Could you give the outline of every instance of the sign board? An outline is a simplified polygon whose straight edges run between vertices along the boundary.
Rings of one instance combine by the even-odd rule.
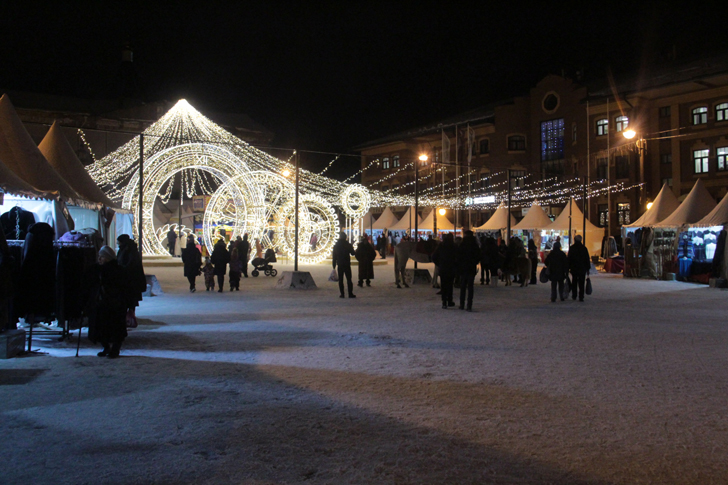
[[[466,205],[481,204],[495,203],[495,196],[482,196],[480,197],[468,198],[464,201]]]
[[[212,197],[208,195],[196,195],[192,197],[193,212],[204,212]]]

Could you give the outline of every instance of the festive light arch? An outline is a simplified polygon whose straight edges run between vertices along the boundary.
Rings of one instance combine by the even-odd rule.
[[[339,222],[333,206],[323,198],[315,194],[306,194],[299,197],[299,209],[298,213],[299,227],[298,241],[300,262],[312,264],[317,263],[330,256],[339,233]],[[278,214],[277,229],[273,243],[289,254],[293,254],[295,241],[295,227],[292,222],[295,217],[295,201],[291,200],[282,206]],[[311,237],[316,234],[316,243],[315,248],[311,243]]]
[[[353,219],[363,217],[369,209],[371,204],[371,198],[368,189],[361,185],[357,184],[351,184],[342,192],[341,199],[341,209],[348,217]]]

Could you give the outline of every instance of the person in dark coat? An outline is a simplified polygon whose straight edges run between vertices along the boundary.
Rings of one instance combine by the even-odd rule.
[[[365,280],[368,287],[371,286],[370,280],[374,278],[373,263],[376,258],[376,252],[366,237],[362,237],[358,246],[355,252],[355,257],[359,264],[358,267],[358,286],[362,288]]]
[[[552,250],[547,257],[545,261],[545,265],[549,270],[549,278],[551,282],[551,301],[555,303],[557,296],[557,285],[558,287],[558,294],[561,300],[564,301],[563,293],[564,285],[564,279],[566,278],[568,269],[568,259],[565,253],[561,250],[561,246],[559,242],[555,242]]]
[[[238,256],[241,263],[243,276],[246,278],[248,277],[248,266],[250,251],[250,243],[248,239],[248,234],[246,233],[241,240],[238,245]]]
[[[223,292],[223,288],[227,265],[230,260],[230,255],[226,247],[223,239],[219,239],[215,245],[211,257],[211,261],[215,268],[214,273],[216,275],[219,287],[218,292]]]
[[[146,278],[137,244],[131,239],[129,235],[123,234],[116,239],[119,247],[117,258],[118,265],[124,269],[127,273],[127,279],[130,285],[130,308],[135,308],[143,298],[143,294],[146,290]]]
[[[460,278],[460,310],[467,309],[467,311],[472,311],[474,284],[474,279],[477,274],[477,267],[480,260],[481,253],[473,232],[469,230],[464,233],[462,241],[457,248],[457,252],[458,270]],[[467,293],[467,308],[465,307],[466,299],[466,291]]]
[[[498,276],[498,271],[500,267],[500,259],[498,247],[496,241],[493,237],[485,237],[481,247],[481,285],[485,284],[490,286],[491,280],[495,286],[497,286]]]
[[[176,244],[177,236],[176,232],[172,229],[170,229],[167,234],[168,247],[170,255],[174,256],[175,252],[175,248]]]
[[[538,258],[539,260],[538,250],[533,239],[529,239],[528,244],[528,256],[531,261],[531,275],[529,284],[536,285],[538,280],[537,276]]]
[[[194,236],[190,234],[187,238],[187,244],[185,248],[182,252],[182,261],[184,265],[184,275],[188,280],[190,284],[190,292],[193,293],[196,291],[196,277],[200,275],[202,260],[201,253],[195,244]]]
[[[448,233],[444,235],[442,243],[436,248],[432,256],[432,261],[439,267],[439,271],[441,282],[441,288],[442,308],[446,309],[450,306],[454,306],[453,295],[453,287],[454,279],[457,273],[458,264],[457,257],[457,248],[455,245],[454,238],[452,233]]]
[[[121,346],[127,336],[126,317],[130,301],[127,273],[118,263],[114,250],[108,246],[104,246],[99,250],[98,263],[93,266],[90,271],[89,281],[90,297],[88,314],[89,318],[89,328],[88,337],[94,343],[100,343],[104,349],[96,355],[100,357],[118,358]]]
[[[569,269],[572,275],[572,299],[576,301],[577,295],[577,285],[578,287],[579,302],[584,302],[585,280],[587,275],[591,267],[591,263],[588,250],[583,244],[581,235],[574,236],[574,244],[570,247],[568,255],[568,261]]]
[[[230,260],[229,264],[230,268],[229,278],[230,284],[230,291],[239,291],[240,279],[241,279],[242,267],[238,254],[238,249],[235,247],[230,253]]]
[[[341,232],[338,240],[334,245],[332,255],[332,260],[333,268],[336,269],[338,264],[338,277],[340,292],[340,298],[345,298],[343,277],[346,275],[349,298],[353,298],[357,297],[353,293],[353,288],[350,256],[355,255],[353,247],[348,241],[345,233]]]

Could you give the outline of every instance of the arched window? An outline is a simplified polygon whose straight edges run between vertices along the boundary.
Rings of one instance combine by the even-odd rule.
[[[526,141],[525,136],[519,135],[513,135],[508,137],[508,151],[525,151],[526,147],[525,145]]]
[[[626,129],[629,123],[629,118],[626,116],[619,116],[615,118],[615,128],[616,132],[620,132]]]
[[[716,121],[724,121],[728,120],[728,102],[724,103],[722,103],[717,105],[715,108]]]
[[[708,108],[704,106],[696,108],[692,109],[692,117],[693,125],[698,125],[707,123]]]
[[[607,135],[608,133],[608,121],[606,118],[604,119],[597,120],[596,125],[596,135],[599,136]]]

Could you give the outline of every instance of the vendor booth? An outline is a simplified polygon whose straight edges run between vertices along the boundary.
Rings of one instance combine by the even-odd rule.
[[[415,216],[413,207],[408,207],[407,210],[403,216],[399,221],[388,228],[389,231],[394,233],[395,243],[398,243],[401,238],[404,234],[408,234],[412,235],[415,227],[415,222],[414,218]],[[418,227],[421,222],[421,218],[418,214]]]
[[[473,228],[474,232],[497,233],[502,238],[506,238],[505,232],[508,227],[508,222],[510,217],[510,227],[513,228],[516,224],[516,220],[503,202],[502,202],[487,222],[480,226]]]
[[[534,240],[536,246],[542,254],[543,230],[552,224],[552,220],[538,203],[535,200],[526,214],[519,223],[512,227],[512,232],[519,232]],[[542,261],[544,261],[544,256],[542,256]]]
[[[698,238],[702,229],[703,235],[702,237],[706,259],[710,258],[712,274],[712,277],[724,280],[723,285],[728,278],[728,240],[726,236],[728,228],[728,194],[726,194],[718,205],[707,215],[702,219],[689,227]]]
[[[456,230],[454,223],[449,220],[445,215],[441,215],[437,209],[432,209],[429,213],[418,226],[418,230],[421,231],[434,232],[435,214],[436,216],[437,228],[438,232],[455,232]]]
[[[572,244],[572,237],[580,233],[584,238],[584,243],[591,255],[599,254],[602,245],[603,229],[594,225],[586,218],[576,202],[571,198],[554,222],[543,230],[553,236],[559,235],[561,238],[561,246],[564,251],[568,251],[568,247]],[[586,227],[586,234],[584,234],[584,227]]]

